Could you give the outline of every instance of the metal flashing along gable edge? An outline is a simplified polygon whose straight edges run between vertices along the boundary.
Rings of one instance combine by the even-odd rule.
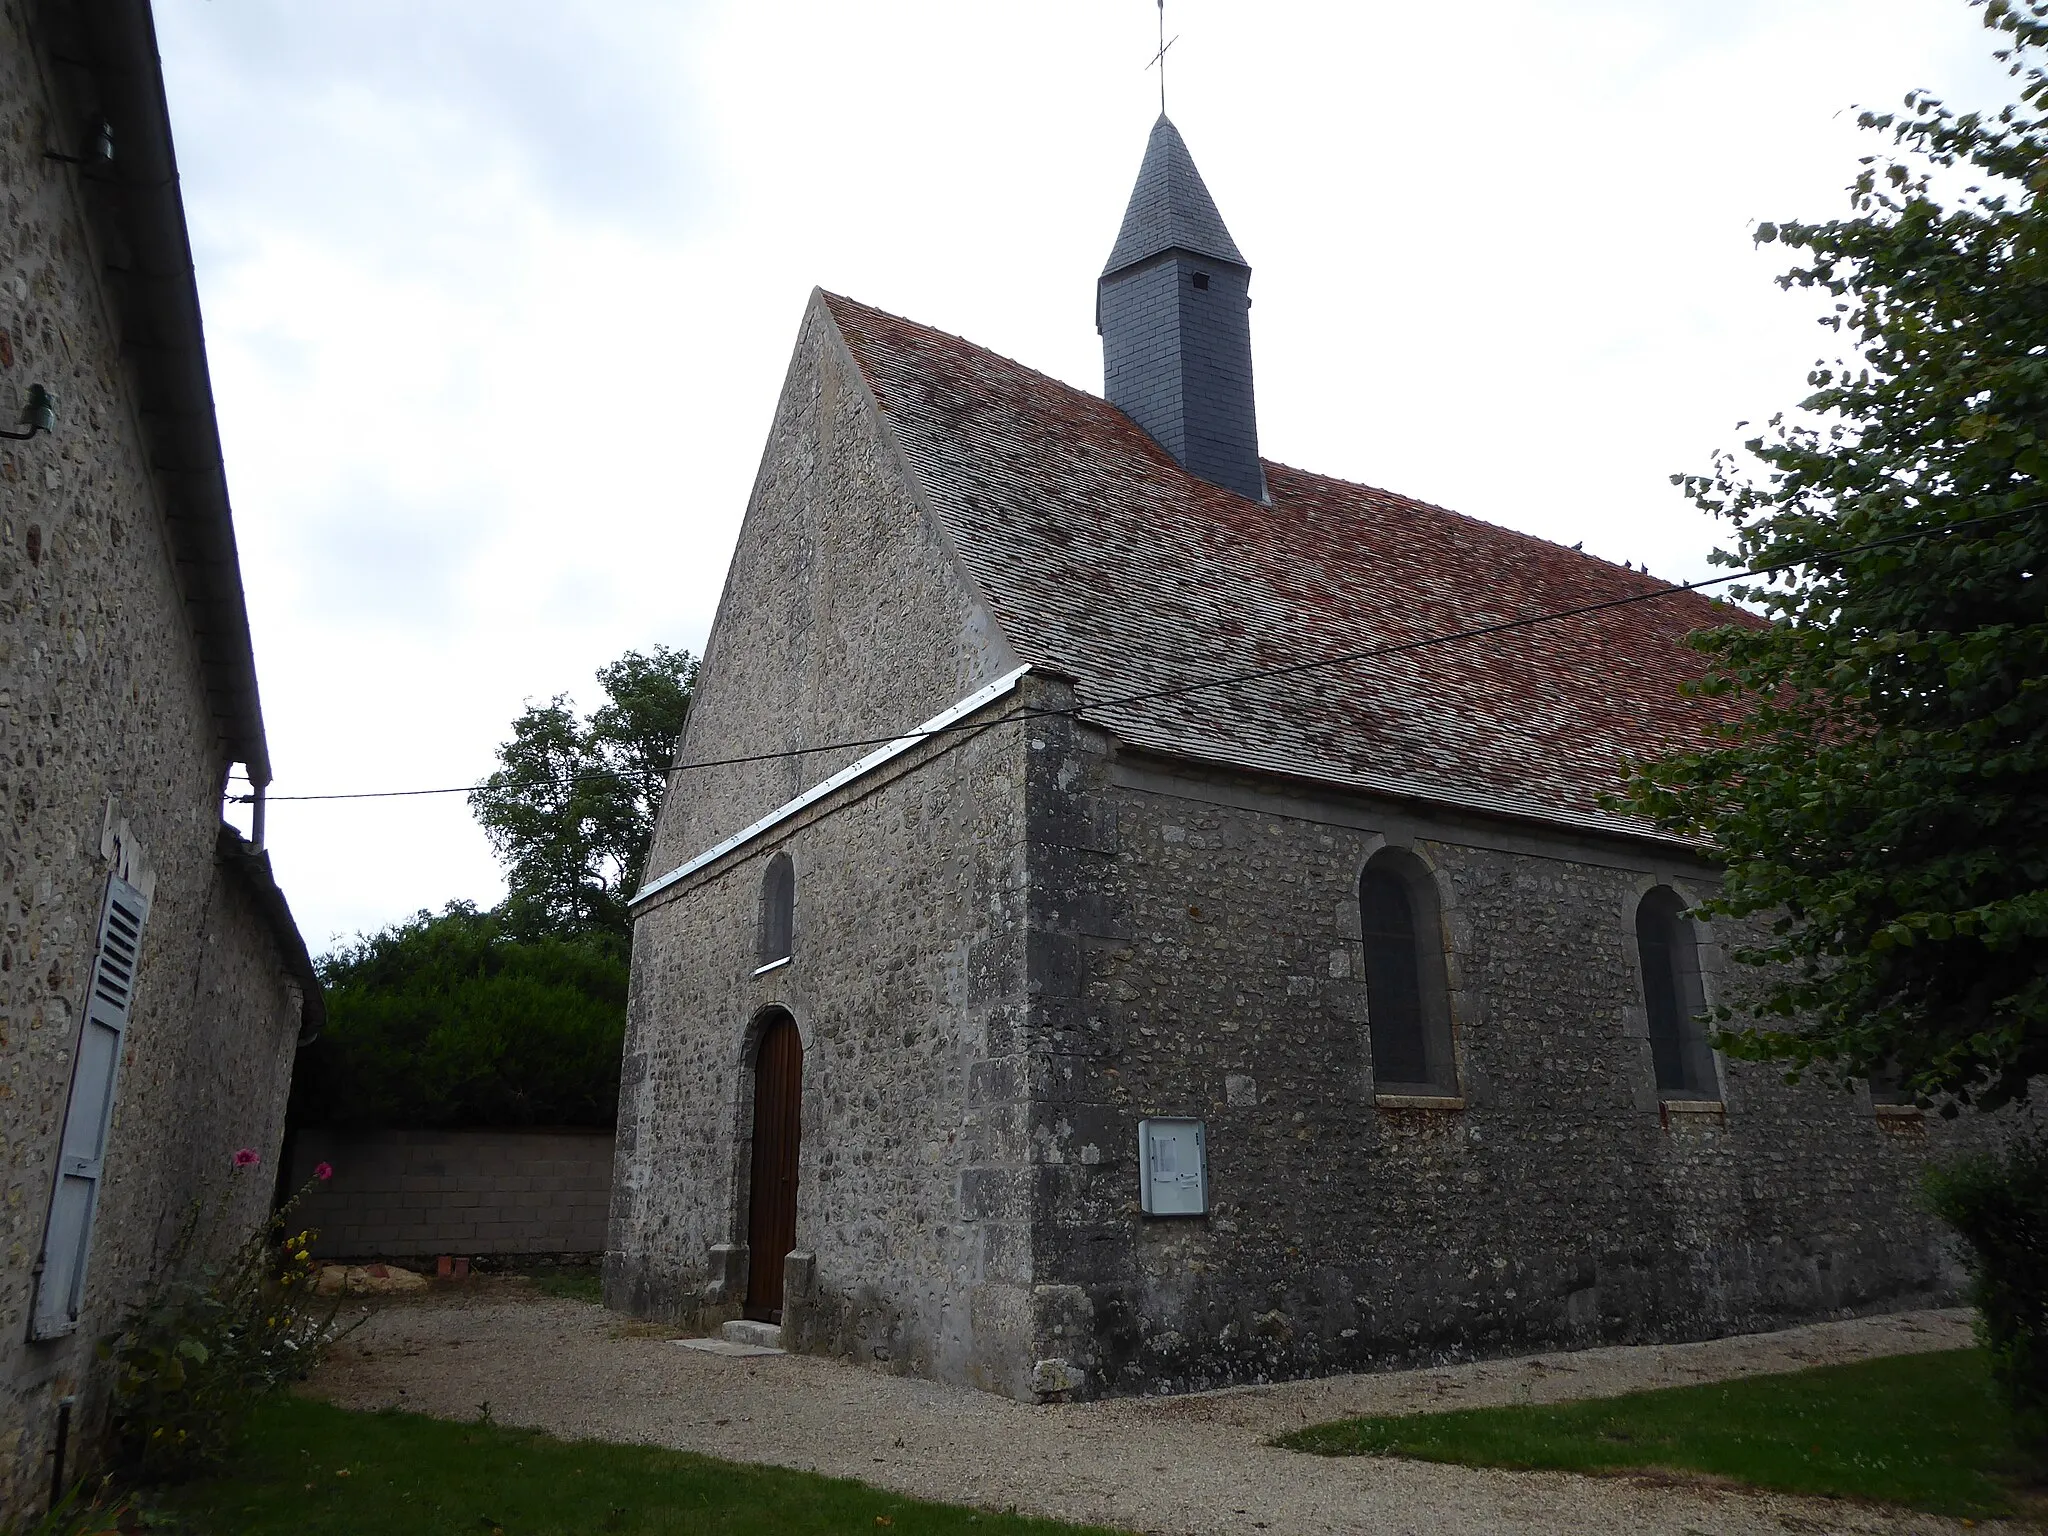
[[[904,735],[867,754],[731,836],[647,884],[629,901],[629,908],[636,907],[668,887],[749,842],[833,792],[862,777],[1012,690],[1031,668],[1028,664],[1018,667],[973,692]]]

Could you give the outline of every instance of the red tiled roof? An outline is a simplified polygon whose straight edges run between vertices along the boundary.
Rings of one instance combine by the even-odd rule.
[[[834,295],[823,296],[911,466],[1021,660],[1074,676],[1082,703],[1410,640],[1663,587],[1653,576],[1395,494],[1267,463],[1271,506],[1250,502],[1192,476],[1108,403],[966,342]],[[1712,706],[1678,693],[1702,668],[1685,635],[1739,614],[1691,593],[1481,638],[1167,699],[1086,709],[1129,744],[1226,765],[1620,832],[1647,829],[1600,808],[1599,792],[1619,786],[1622,760],[1701,740]]]

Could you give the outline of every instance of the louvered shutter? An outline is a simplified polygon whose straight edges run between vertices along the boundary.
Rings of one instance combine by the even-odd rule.
[[[31,1337],[48,1339],[74,1330],[82,1303],[93,1224],[148,901],[142,892],[115,875],[109,882],[76,1053],[41,1259],[37,1266]]]

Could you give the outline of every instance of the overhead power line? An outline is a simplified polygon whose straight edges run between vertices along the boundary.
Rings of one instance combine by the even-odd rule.
[[[1001,717],[1005,721],[1077,716],[1089,710],[1105,710],[1279,678],[1452,644],[1612,610],[1752,578],[1768,576],[1924,538],[1943,537],[2042,510],[2048,503],[2037,503],[2004,512],[1819,552],[1798,560],[1752,568],[1642,592],[1280,666],[1226,674],[1067,706],[1014,711]],[[675,773],[750,764],[887,745],[917,731],[846,740],[812,746],[678,764]],[[487,782],[419,789],[267,796],[266,803],[385,799],[473,793],[490,787]],[[930,737],[984,729],[989,723],[966,719],[921,734]],[[232,796],[234,802],[249,803],[254,795]]]

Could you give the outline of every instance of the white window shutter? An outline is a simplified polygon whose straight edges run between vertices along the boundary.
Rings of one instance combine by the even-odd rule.
[[[72,1080],[41,1257],[37,1266],[31,1338],[52,1338],[74,1330],[82,1304],[93,1225],[148,902],[144,893],[117,876],[110,876],[74,1059]]]

